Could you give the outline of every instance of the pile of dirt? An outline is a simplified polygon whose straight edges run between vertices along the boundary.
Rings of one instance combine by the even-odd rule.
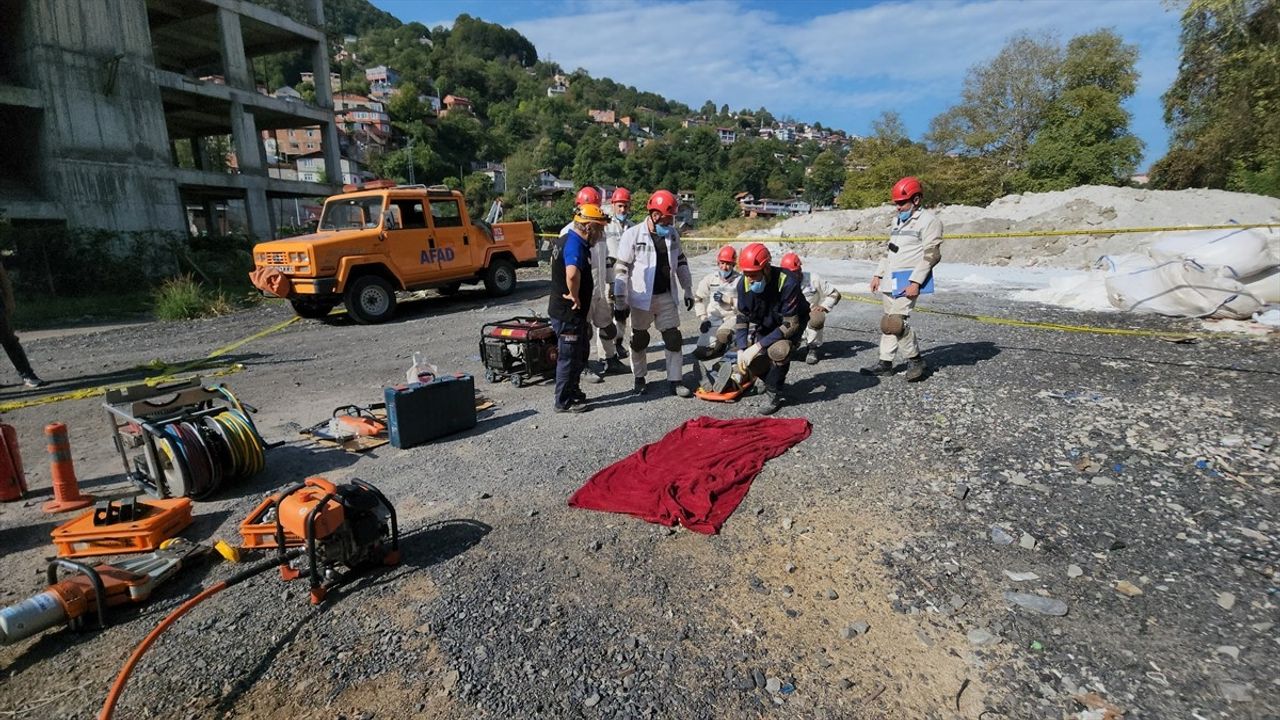
[[[1167,191],[1082,185],[1065,191],[1008,195],[984,208],[958,205],[936,208],[948,235],[968,233],[1027,232],[1097,228],[1097,235],[954,240],[945,244],[944,259],[949,262],[1022,266],[1048,266],[1078,269],[1091,267],[1101,256],[1142,252],[1158,233],[1107,234],[1107,229],[1231,224],[1280,223],[1280,198],[1207,189]],[[887,235],[895,212],[891,205],[874,208],[826,212],[790,218],[767,230],[747,232],[738,237],[782,240],[786,238],[851,235]],[[805,248],[808,255],[861,259],[877,258],[883,247],[877,243],[821,243]],[[1269,230],[1268,252],[1280,257],[1280,230]]]

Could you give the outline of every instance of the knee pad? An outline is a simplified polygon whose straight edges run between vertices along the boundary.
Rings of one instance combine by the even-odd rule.
[[[650,336],[647,330],[633,330],[630,339],[630,348],[634,351],[642,351],[648,347],[650,340]]]
[[[666,350],[670,352],[680,352],[683,340],[680,330],[677,327],[672,329],[662,330],[661,335]]]
[[[880,329],[883,334],[901,337],[905,334],[907,325],[907,316],[898,314],[883,314],[880,323]]]
[[[822,312],[815,312],[810,318],[808,325],[808,328],[815,330],[819,330],[823,329],[825,325],[826,313]]]
[[[777,364],[788,362],[792,349],[792,345],[790,341],[786,340],[780,340],[769,346],[767,350],[768,359]]]
[[[772,364],[769,357],[766,353],[761,353],[752,359],[747,367],[753,377],[763,377],[769,370]]]
[[[625,321],[630,315],[630,309],[629,308],[625,309],[617,309],[613,310],[613,317],[615,321]]]
[[[605,340],[612,340],[616,338],[618,333],[616,326],[611,323],[605,327],[599,329],[599,336]]]

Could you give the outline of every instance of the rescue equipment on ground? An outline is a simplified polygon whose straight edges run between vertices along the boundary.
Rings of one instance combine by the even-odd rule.
[[[5,424],[0,424],[0,502],[7,502],[22,499],[27,491],[23,467],[17,439],[16,429],[12,426]]]
[[[736,352],[729,352],[709,367],[696,359],[693,363],[698,387],[695,391],[695,396],[701,399],[716,402],[735,402],[749,392],[754,387],[754,379],[751,374],[738,367]]]
[[[151,554],[107,564],[90,565],[63,559],[50,560],[47,569],[47,589],[27,599],[0,610],[0,644],[9,644],[35,635],[62,623],[79,630],[93,621],[101,630],[108,625],[108,608],[145,602],[157,586],[172,577],[192,555],[209,550],[179,539]],[[57,571],[60,567],[77,573],[59,580]]]
[[[470,374],[441,375],[428,382],[407,383],[385,388],[384,399],[387,410],[387,427],[391,445],[397,448],[409,448],[429,442],[438,438],[475,427],[477,418],[474,379]]]
[[[497,322],[485,324],[481,330],[480,354],[486,370],[485,379],[492,383],[507,379],[518,388],[536,378],[544,379],[554,375],[557,357],[557,341],[554,331],[546,318],[534,316],[520,316]]]
[[[220,384],[204,387],[199,377],[186,381],[152,387],[142,384],[107,391],[105,405],[111,425],[113,437],[128,476],[140,489],[158,498],[190,497],[198,500],[208,498],[224,487],[256,474],[265,467],[265,444],[251,418],[252,407],[242,404],[226,386]]]
[[[148,498],[134,501],[131,520],[122,520],[118,510],[113,522],[109,507],[96,507],[58,526],[50,533],[59,557],[70,558],[88,557],[153,551],[161,547],[164,542],[174,537],[192,522],[192,500],[185,498],[163,499]]]

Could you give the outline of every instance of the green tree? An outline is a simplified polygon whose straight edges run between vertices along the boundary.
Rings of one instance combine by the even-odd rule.
[[[834,197],[840,190],[845,181],[845,170],[843,162],[838,153],[831,149],[827,149],[818,154],[814,160],[804,184],[805,190],[804,197],[806,201],[816,206],[825,206],[831,204]]]
[[[1152,167],[1152,184],[1164,188],[1201,187],[1223,188],[1280,196],[1280,4],[1272,0],[1190,0],[1181,19],[1181,59],[1178,77],[1164,96],[1165,119],[1173,133],[1168,154]]]
[[[989,63],[970,68],[964,81],[961,102],[933,119],[927,138],[932,147],[941,152],[955,151],[975,155],[996,155],[1014,167],[1021,167],[1025,159],[1025,154],[1049,107],[1057,96],[1061,85],[1062,50],[1058,43],[1048,37],[1035,38],[1024,34],[1013,37]]]
[[[855,141],[846,160],[847,173],[843,188],[837,200],[840,208],[860,208],[877,206],[888,201],[890,189],[896,180],[908,175],[921,176],[929,165],[929,155],[924,146],[910,140],[900,117],[896,112],[886,111],[873,124],[873,131],[870,137]]]
[[[1137,47],[1127,44],[1112,30],[1104,30],[1074,38],[1069,42],[1061,70],[1063,90],[1046,111],[1041,127],[1027,153],[1025,172],[1028,189],[1059,190],[1083,184],[1123,185],[1134,172],[1142,150],[1142,143],[1129,129],[1130,115],[1120,104],[1134,93],[1137,83]]]

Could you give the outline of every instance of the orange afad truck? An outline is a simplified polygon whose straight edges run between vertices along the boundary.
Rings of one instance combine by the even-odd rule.
[[[266,292],[288,299],[299,317],[322,318],[341,302],[353,319],[362,324],[382,323],[394,314],[397,292],[434,288],[448,294],[469,283],[483,283],[489,293],[498,297],[512,292],[516,283],[516,267],[537,266],[534,228],[530,222],[488,224],[471,222],[462,193],[440,186],[399,186],[387,181],[375,181],[360,189],[327,198],[316,232],[255,245],[253,283]]]

